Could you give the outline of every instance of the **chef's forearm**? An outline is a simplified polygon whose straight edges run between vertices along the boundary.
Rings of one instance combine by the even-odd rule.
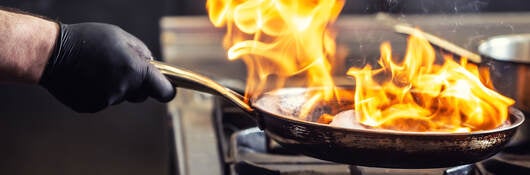
[[[13,82],[36,83],[38,82],[49,58],[53,51],[57,37],[59,28],[57,23],[29,15],[10,12],[4,10],[0,10],[0,82]]]

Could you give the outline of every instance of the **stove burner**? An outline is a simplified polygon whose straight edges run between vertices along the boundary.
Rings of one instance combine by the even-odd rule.
[[[482,164],[487,171],[496,174],[506,174],[506,172],[512,172],[509,174],[530,174],[530,156],[527,151],[527,153],[500,153],[496,156],[492,158],[482,162]]]
[[[474,165],[466,165],[449,168],[423,169],[400,169],[378,168],[339,164],[287,152],[273,141],[267,138],[265,133],[257,128],[250,128],[235,133],[232,138],[231,145],[231,153],[235,162],[231,165],[231,169],[237,174],[256,174],[279,175],[287,174],[292,175],[304,174],[317,175],[323,174],[344,175],[407,175],[481,175],[480,170]]]
[[[434,175],[463,175],[530,174],[530,151],[519,152],[515,153],[511,152],[503,152],[485,161],[474,164],[446,168],[424,169],[401,169],[379,168],[358,166],[342,164],[326,161],[294,153],[283,147],[273,140],[268,138],[264,132],[256,127],[254,122],[249,118],[245,116],[246,114],[225,101],[219,98],[216,102],[214,114],[220,151],[224,154],[222,158],[225,165],[225,174],[238,175],[254,174],[275,175],[296,175],[300,174],[309,175],[319,175],[323,174],[342,175]]]

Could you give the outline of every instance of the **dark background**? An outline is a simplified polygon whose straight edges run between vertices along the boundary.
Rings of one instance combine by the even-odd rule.
[[[121,104],[96,114],[77,114],[62,105],[40,87],[29,85],[11,85],[1,84],[0,89],[0,174],[52,174],[56,175],[65,174],[87,175],[92,174],[168,174],[169,168],[170,135],[165,105],[150,100],[140,104]],[[102,22],[116,24],[139,38],[147,44],[156,57],[160,57],[159,34],[159,18],[165,15],[205,15],[204,0],[4,0],[0,0],[0,6],[17,8],[67,23],[90,22]],[[421,14],[444,13],[450,14],[517,11],[530,11],[530,1],[526,0],[355,0],[347,0],[344,12],[350,14],[364,14],[382,11],[406,14],[417,13]]]

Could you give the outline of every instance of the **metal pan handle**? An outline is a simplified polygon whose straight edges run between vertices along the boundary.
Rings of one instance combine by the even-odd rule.
[[[200,91],[215,95],[219,95],[223,97],[236,105],[240,108],[247,112],[252,113],[253,109],[250,105],[246,103],[249,100],[237,93],[225,87],[206,77],[185,69],[179,68],[157,61],[151,60],[150,63],[160,70],[162,74],[164,74],[174,86],[189,89]]]

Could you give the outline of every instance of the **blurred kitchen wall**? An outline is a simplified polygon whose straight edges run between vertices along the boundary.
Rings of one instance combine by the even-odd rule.
[[[347,0],[342,14],[367,14],[379,12],[381,11],[393,13],[414,14],[423,14],[444,13],[448,14],[465,13],[492,12],[503,12],[526,11],[530,11],[530,1],[526,0]],[[171,1],[167,1],[172,4],[166,12],[173,15],[191,15],[206,14],[204,8],[205,0],[175,0]]]

